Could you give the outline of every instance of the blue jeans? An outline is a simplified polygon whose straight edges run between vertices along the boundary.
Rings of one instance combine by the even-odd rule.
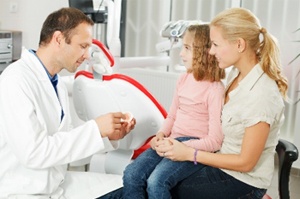
[[[95,199],[123,199],[122,194],[123,196],[123,188],[120,188],[118,189],[108,193],[107,194],[97,198]]]
[[[172,199],[261,199],[265,194],[267,190],[265,189],[260,189],[249,185],[242,182],[223,172],[222,170],[208,166],[203,166],[203,168],[179,183],[171,190]],[[122,194],[122,188],[111,192],[106,195],[99,198],[100,199],[123,199]]]
[[[186,198],[191,199],[197,199],[201,198],[210,199],[261,199],[265,194],[267,190],[254,187],[244,183],[227,174],[220,169],[208,166],[204,166],[203,169],[195,173],[189,177],[185,179],[179,183],[172,189],[172,199],[184,199]]]
[[[178,162],[165,158],[159,156],[153,148],[149,148],[130,164],[126,168],[124,172],[123,181],[123,199],[141,199],[145,198],[156,199],[170,199],[171,197],[170,190],[180,181],[191,175],[202,168],[202,165],[194,165],[194,163],[189,161],[182,162]],[[179,141],[185,141],[191,139],[199,139],[192,137],[181,137],[179,138],[175,138]]]

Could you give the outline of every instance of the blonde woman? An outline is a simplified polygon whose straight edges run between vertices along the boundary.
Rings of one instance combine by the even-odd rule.
[[[241,198],[261,199],[270,185],[274,170],[274,160],[275,148],[278,142],[279,132],[284,120],[284,101],[288,87],[286,78],[282,74],[279,61],[279,51],[276,41],[268,31],[260,25],[259,20],[248,10],[241,8],[231,8],[220,13],[210,22],[210,36],[212,43],[210,53],[216,57],[220,68],[234,67],[228,77],[228,83],[225,93],[225,102],[222,113],[222,128],[224,135],[224,139],[221,149],[218,153],[210,153],[203,151],[197,151],[173,139],[167,139],[165,144],[155,150],[174,161],[195,161],[204,166],[202,169],[182,181],[173,190],[173,198],[189,199],[198,198],[211,199],[228,198],[232,199]]]

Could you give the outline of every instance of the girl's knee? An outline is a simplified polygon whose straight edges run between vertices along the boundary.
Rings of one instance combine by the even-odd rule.
[[[165,186],[166,180],[166,179],[161,176],[157,175],[154,175],[154,173],[152,173],[147,180],[147,186],[150,187],[161,186]]]

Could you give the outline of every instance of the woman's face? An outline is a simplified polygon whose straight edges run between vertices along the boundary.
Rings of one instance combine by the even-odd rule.
[[[188,31],[184,34],[183,39],[183,44],[182,48],[180,52],[180,56],[186,68],[188,69],[192,67],[193,57],[193,50],[194,34],[193,34]]]
[[[238,51],[236,42],[230,42],[227,40],[223,38],[221,29],[218,27],[214,26],[210,27],[210,38],[212,43],[211,48],[209,52],[210,54],[215,56],[219,64],[219,67],[224,69],[233,65],[237,62],[240,56],[240,54]]]

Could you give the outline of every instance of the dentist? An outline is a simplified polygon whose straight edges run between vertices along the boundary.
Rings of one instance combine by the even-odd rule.
[[[67,171],[67,164],[90,156],[98,152],[111,150],[117,147],[117,140],[121,139],[135,127],[135,119],[129,123],[121,122],[121,118],[125,119],[125,115],[120,112],[109,113],[91,120],[76,128],[71,128],[71,117],[69,109],[68,93],[58,74],[61,70],[65,69],[70,72],[75,72],[77,68],[88,56],[88,50],[92,43],[92,35],[93,21],[80,11],[73,8],[63,8],[50,14],[44,23],[41,32],[39,46],[36,51],[23,49],[21,59],[8,66],[0,76],[0,199],[28,199],[50,199],[83,199],[93,199],[122,186],[121,176],[87,172],[73,172]]]

